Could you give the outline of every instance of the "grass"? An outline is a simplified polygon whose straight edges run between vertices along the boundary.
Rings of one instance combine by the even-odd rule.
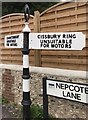
[[[3,97],[2,100],[2,104],[8,104],[10,102],[8,100]]]
[[[31,105],[31,117],[34,118],[38,119],[43,118],[43,112],[42,108],[38,105],[33,105],[35,104]]]

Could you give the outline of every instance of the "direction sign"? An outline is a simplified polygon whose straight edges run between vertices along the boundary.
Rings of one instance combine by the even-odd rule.
[[[46,80],[47,90],[47,95],[50,95],[58,97],[65,99],[72,100],[72,101],[76,101],[84,103],[88,103],[88,85],[87,84],[73,83],[64,81],[54,80],[48,79]]]
[[[63,50],[82,50],[85,46],[85,35],[81,32],[64,32],[60,33],[30,33],[29,36],[29,49],[48,49]],[[10,48],[23,48],[23,35],[22,33],[20,34],[9,35],[5,37],[5,47]]]
[[[85,35],[81,32],[64,32],[60,33],[31,33],[29,37],[31,38],[29,39],[30,41],[29,45],[30,49],[52,49],[59,50],[57,49],[64,50],[82,50],[85,46]]]
[[[16,34],[10,35],[5,36],[5,47],[10,48],[22,48],[23,46],[23,34],[21,32],[20,34]]]

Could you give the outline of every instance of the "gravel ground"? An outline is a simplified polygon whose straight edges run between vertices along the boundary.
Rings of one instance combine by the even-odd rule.
[[[21,120],[22,116],[22,113],[20,108],[16,106],[9,104],[4,104],[3,106],[2,104],[2,108],[0,105],[1,110],[0,108],[0,118],[2,116],[3,119],[1,119],[4,120],[4,119],[7,120],[11,119],[12,120],[14,118],[15,119],[16,117],[16,119],[20,118]],[[2,114],[1,115],[1,113],[2,113]]]

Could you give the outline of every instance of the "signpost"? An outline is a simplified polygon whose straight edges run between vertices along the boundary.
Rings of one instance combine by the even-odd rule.
[[[25,8],[25,26],[23,30],[23,47],[22,51],[23,55],[23,77],[22,75],[23,81],[23,98],[22,102],[23,108],[23,120],[30,120],[31,119],[30,114],[30,107],[31,103],[30,96],[30,81],[29,66],[29,38],[30,28],[28,26],[29,23],[28,22],[30,15],[29,11],[29,7],[26,3]]]
[[[23,120],[30,120],[30,107],[31,103],[30,96],[30,81],[29,64],[29,55],[30,49],[40,49],[65,50],[82,50],[85,46],[85,35],[81,32],[73,32],[49,33],[30,33],[30,29],[28,26],[28,22],[30,15],[30,11],[28,6],[26,3],[25,7],[25,11],[24,15],[25,19],[25,26],[23,30],[23,33],[18,34],[10,35],[5,36],[5,47],[8,48],[22,48],[23,58],[23,77],[22,75],[23,81],[23,98],[22,102],[23,108]],[[55,81],[45,78],[43,78],[43,105],[44,119],[47,118],[48,118],[48,95],[50,95],[66,99],[80,102],[84,103],[88,103],[88,87],[87,85],[83,85],[72,83],[60,81]]]

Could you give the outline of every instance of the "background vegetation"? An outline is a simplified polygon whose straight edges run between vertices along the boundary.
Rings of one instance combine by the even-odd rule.
[[[24,8],[25,4],[24,2],[3,2],[2,5],[2,15],[5,15],[11,13],[23,13],[24,12]],[[38,10],[39,12],[40,10],[40,13],[47,9],[48,8],[54,5],[55,4],[57,4],[57,2],[28,2],[30,3],[26,3],[29,5],[32,16],[34,13],[34,11]]]

